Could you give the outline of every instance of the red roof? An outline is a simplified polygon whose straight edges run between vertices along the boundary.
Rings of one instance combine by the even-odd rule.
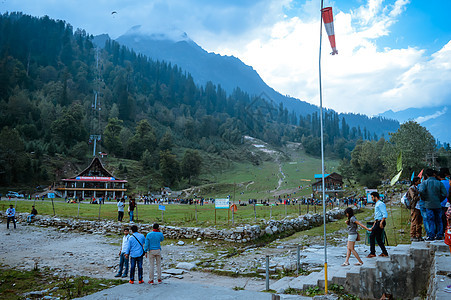
[[[71,178],[66,179],[62,179],[62,181],[85,181],[106,182],[111,182],[126,183],[126,180],[121,180],[116,178],[107,170],[106,170],[101,161],[97,156],[91,162],[89,166],[77,175]]]

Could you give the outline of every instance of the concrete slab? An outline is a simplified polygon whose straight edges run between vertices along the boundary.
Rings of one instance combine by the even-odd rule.
[[[447,276],[447,274],[451,274],[451,256],[449,252],[437,252],[435,259],[435,272],[436,272],[434,280],[433,287],[435,290],[435,299],[451,299],[451,292],[447,292],[451,290],[451,277]],[[447,287],[450,286],[450,288]]]
[[[284,277],[279,280],[272,284],[271,284],[270,288],[274,290],[278,293],[282,293],[290,286],[290,282],[296,277]]]
[[[120,300],[143,299],[176,300],[195,300],[204,299],[227,300],[237,300],[241,299],[252,300],[271,300],[272,296],[271,293],[240,290],[236,291],[232,289],[223,287],[202,285],[179,282],[174,282],[168,281],[158,285],[140,284],[126,284],[118,286],[78,299],[89,300]]]

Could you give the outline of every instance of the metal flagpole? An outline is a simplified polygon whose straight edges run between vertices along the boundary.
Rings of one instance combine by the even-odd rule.
[[[326,229],[326,213],[325,190],[325,185],[324,162],[324,147],[323,124],[323,119],[322,96],[322,92],[321,69],[321,57],[322,35],[322,22],[323,0],[321,0],[320,27],[320,32],[319,55],[319,84],[320,106],[320,119],[321,141],[321,161],[322,183],[323,209],[323,217],[324,239],[324,259],[325,281],[325,294],[327,294],[328,290],[327,262],[327,252]]]

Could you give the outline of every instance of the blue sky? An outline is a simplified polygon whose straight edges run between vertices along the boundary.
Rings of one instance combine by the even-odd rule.
[[[440,1],[436,0],[422,1],[417,0],[410,3],[407,7],[405,12],[400,15],[396,23],[392,25],[390,35],[380,39],[378,43],[381,47],[401,47],[414,46],[426,49],[431,53],[437,51],[447,42],[451,39],[451,23],[450,19],[451,7],[451,1]]]
[[[107,33],[115,39],[135,25],[141,25],[148,32],[184,32],[206,50],[224,55],[233,55],[254,68],[269,85],[280,92],[314,104],[319,104],[318,93],[318,71],[319,17],[320,0],[83,0],[1,0],[0,11],[22,11],[28,14],[66,20],[76,28],[82,28],[93,35]],[[330,50],[325,33],[323,43],[323,101],[325,106],[341,112],[353,112],[373,115],[390,109],[396,111],[412,107],[451,105],[451,30],[450,21],[451,1],[426,0],[325,0],[325,6],[333,6],[336,38],[339,55],[329,56]]]

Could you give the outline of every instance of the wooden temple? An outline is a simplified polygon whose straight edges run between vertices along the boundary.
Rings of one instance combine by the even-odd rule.
[[[77,175],[71,178],[61,180],[63,185],[55,189],[63,193],[63,197],[92,198],[108,197],[113,198],[122,198],[127,190],[124,186],[128,181],[115,178],[108,170],[106,170],[99,158],[95,157],[87,168]]]

